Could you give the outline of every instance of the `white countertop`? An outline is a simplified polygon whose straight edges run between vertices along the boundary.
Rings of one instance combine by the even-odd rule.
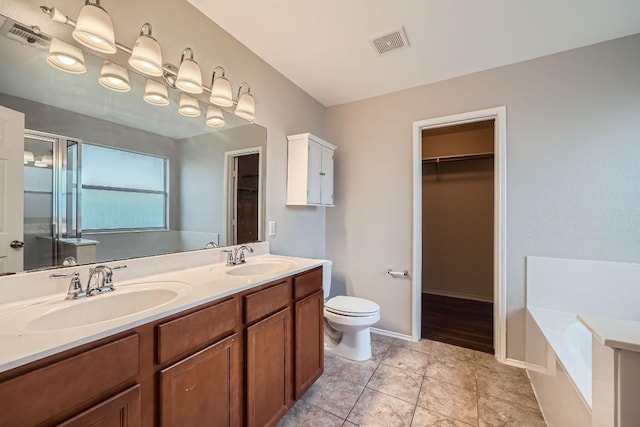
[[[640,352],[640,321],[625,320],[602,316],[586,314],[578,314],[577,318],[592,334],[602,345],[636,352]]]
[[[114,280],[116,291],[110,294],[70,301],[64,300],[66,293],[38,297],[0,304],[0,373],[86,343],[92,342],[199,305],[219,299],[266,283],[320,266],[328,262],[323,260],[280,256],[268,254],[247,257],[247,264],[263,261],[288,261],[291,266],[275,274],[268,274],[249,276],[232,276],[225,273],[235,267],[226,267],[224,263],[216,263],[119,282],[116,274]],[[29,321],[47,312],[47,304],[54,304],[57,310],[61,305],[80,304],[89,300],[94,301],[116,294],[120,290],[127,291],[153,282],[181,282],[186,285],[181,293],[175,299],[156,307],[132,314],[109,320],[77,327],[44,331],[33,331],[26,328]]]

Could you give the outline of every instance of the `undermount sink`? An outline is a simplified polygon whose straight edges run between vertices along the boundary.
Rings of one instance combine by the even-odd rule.
[[[83,299],[68,301],[62,306],[51,309],[30,321],[26,326],[26,330],[37,331],[46,331],[78,327],[116,319],[148,310],[164,305],[176,299],[181,294],[186,293],[191,286],[180,282],[151,282],[121,289],[116,286],[116,290],[112,293],[94,296]]]
[[[294,265],[291,262],[282,260],[261,260],[259,261],[247,261],[247,263],[236,267],[233,267],[226,271],[226,274],[234,276],[248,276],[270,274],[275,274],[288,269]]]

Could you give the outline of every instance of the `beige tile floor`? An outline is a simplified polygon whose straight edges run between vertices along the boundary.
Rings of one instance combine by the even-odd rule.
[[[398,426],[444,426],[448,427],[495,426],[539,427],[545,425],[528,379],[524,370],[498,363],[491,355],[428,340],[413,343],[372,334],[372,360],[356,362],[330,355],[325,356],[325,372],[279,423],[279,427],[302,426],[308,427],[371,426],[387,427]]]

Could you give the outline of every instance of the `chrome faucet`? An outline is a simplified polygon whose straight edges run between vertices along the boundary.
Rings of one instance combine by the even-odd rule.
[[[241,264],[246,263],[245,254],[245,250],[250,253],[254,252],[253,248],[247,245],[242,245],[234,250],[236,251],[228,250],[221,251],[227,254],[227,261],[226,266],[233,266]]]
[[[208,249],[219,248],[219,245],[216,243],[212,241],[210,241],[205,245],[205,249]]]
[[[112,280],[113,272],[111,268],[103,265],[99,265],[89,270],[89,275],[86,292],[87,296],[90,296],[102,293],[110,292],[116,289],[113,287]]]
[[[112,282],[113,270],[118,269],[123,269],[128,266],[122,265],[111,268],[103,265],[99,265],[89,270],[89,277],[86,288],[83,289],[80,279],[80,275],[78,272],[68,273],[54,273],[48,277],[53,279],[66,278],[71,278],[66,298],[64,299],[73,300],[110,292],[115,290]]]

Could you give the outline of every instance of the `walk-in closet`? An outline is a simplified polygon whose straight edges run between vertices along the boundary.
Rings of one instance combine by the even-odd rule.
[[[494,351],[493,334],[494,207],[494,120],[443,127],[422,130],[422,230],[422,337],[490,353]]]

